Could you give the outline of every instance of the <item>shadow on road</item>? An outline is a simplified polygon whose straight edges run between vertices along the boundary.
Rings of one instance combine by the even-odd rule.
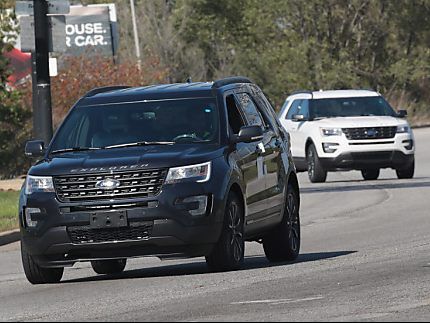
[[[142,269],[130,270],[118,275],[103,275],[77,279],[63,281],[62,283],[75,283],[124,279],[153,278],[179,276],[184,276],[204,274],[210,274],[205,262],[199,261],[199,262],[183,264],[168,265]],[[240,271],[273,267],[277,267],[290,265],[300,263],[312,262],[327,259],[344,256],[357,252],[355,251],[340,251],[338,252],[310,253],[306,254],[301,254],[297,260],[293,262],[270,263],[265,256],[254,256],[246,257],[243,267]]]
[[[322,186],[301,188],[300,192],[304,194],[319,193],[339,192],[360,191],[372,190],[385,189],[389,190],[394,189],[419,188],[430,188],[430,181],[424,182],[410,181],[404,182],[400,182],[396,181],[395,183],[391,182],[394,180],[381,180],[370,183],[365,181],[357,182],[359,181],[345,182],[341,182],[346,184],[349,183],[357,183],[356,185],[338,186],[330,186],[327,182],[326,186]]]

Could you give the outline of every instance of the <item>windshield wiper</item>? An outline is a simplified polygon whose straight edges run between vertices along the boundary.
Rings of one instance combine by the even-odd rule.
[[[152,141],[141,141],[139,142],[130,143],[114,145],[103,147],[103,149],[109,149],[120,148],[138,146],[159,145],[171,145],[175,144],[175,142],[171,142],[167,141],[167,142],[156,141],[150,142]]]
[[[90,147],[75,147],[71,148],[67,148],[63,149],[55,150],[49,153],[51,154],[55,154],[71,152],[87,151],[92,150],[99,150],[102,148]]]

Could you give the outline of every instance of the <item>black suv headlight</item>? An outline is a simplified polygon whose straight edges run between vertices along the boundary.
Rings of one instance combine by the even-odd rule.
[[[25,192],[26,195],[30,195],[37,192],[54,192],[54,186],[52,177],[45,177],[28,175],[26,179]]]
[[[209,181],[211,176],[211,169],[212,163],[208,162],[206,163],[194,165],[170,168],[166,180],[165,184],[171,184],[181,182],[196,182],[201,183]]]

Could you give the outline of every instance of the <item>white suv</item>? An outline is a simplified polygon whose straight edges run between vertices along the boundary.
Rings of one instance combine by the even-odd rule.
[[[290,133],[292,154],[298,171],[308,171],[310,180],[314,182],[325,182],[328,171],[347,170],[361,170],[364,180],[377,180],[381,168],[391,168],[396,170],[398,178],[413,178],[415,166],[415,146],[413,133],[405,118],[407,114],[403,109],[397,113],[378,92],[363,90],[335,90],[337,91],[298,92],[288,97],[279,115],[280,122],[286,130]]]

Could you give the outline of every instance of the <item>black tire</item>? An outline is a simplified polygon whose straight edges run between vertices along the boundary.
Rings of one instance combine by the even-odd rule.
[[[368,181],[373,180],[377,180],[379,177],[380,173],[380,169],[365,169],[367,170],[362,170],[361,172],[364,179],[364,180]]]
[[[94,271],[98,274],[104,275],[108,275],[119,274],[123,272],[126,266],[127,259],[116,259],[114,260],[103,260],[91,261],[91,265]]]
[[[276,262],[293,261],[297,259],[300,251],[301,232],[300,227],[299,204],[298,192],[289,184],[287,192],[286,204],[284,210],[284,214],[282,222],[278,227],[273,230],[270,234],[263,238],[263,246],[267,259],[271,262]]]
[[[307,152],[307,158],[308,172],[309,178],[312,183],[322,183],[326,181],[327,177],[327,172],[323,167],[318,156],[315,146],[312,144],[308,147]]]
[[[235,193],[230,192],[226,205],[225,214],[222,232],[219,240],[210,255],[206,256],[206,261],[208,266],[211,271],[228,271],[240,269],[244,261],[245,244],[244,237],[244,213],[242,205],[239,199]]]
[[[415,161],[414,161],[407,167],[402,169],[398,169],[396,170],[397,176],[400,179],[411,179],[414,177],[415,169]]]
[[[27,251],[23,243],[21,241],[21,253],[23,268],[28,281],[32,284],[36,285],[39,284],[52,284],[59,283],[61,280],[64,272],[64,268],[45,268],[41,267],[37,264],[33,258]]]

